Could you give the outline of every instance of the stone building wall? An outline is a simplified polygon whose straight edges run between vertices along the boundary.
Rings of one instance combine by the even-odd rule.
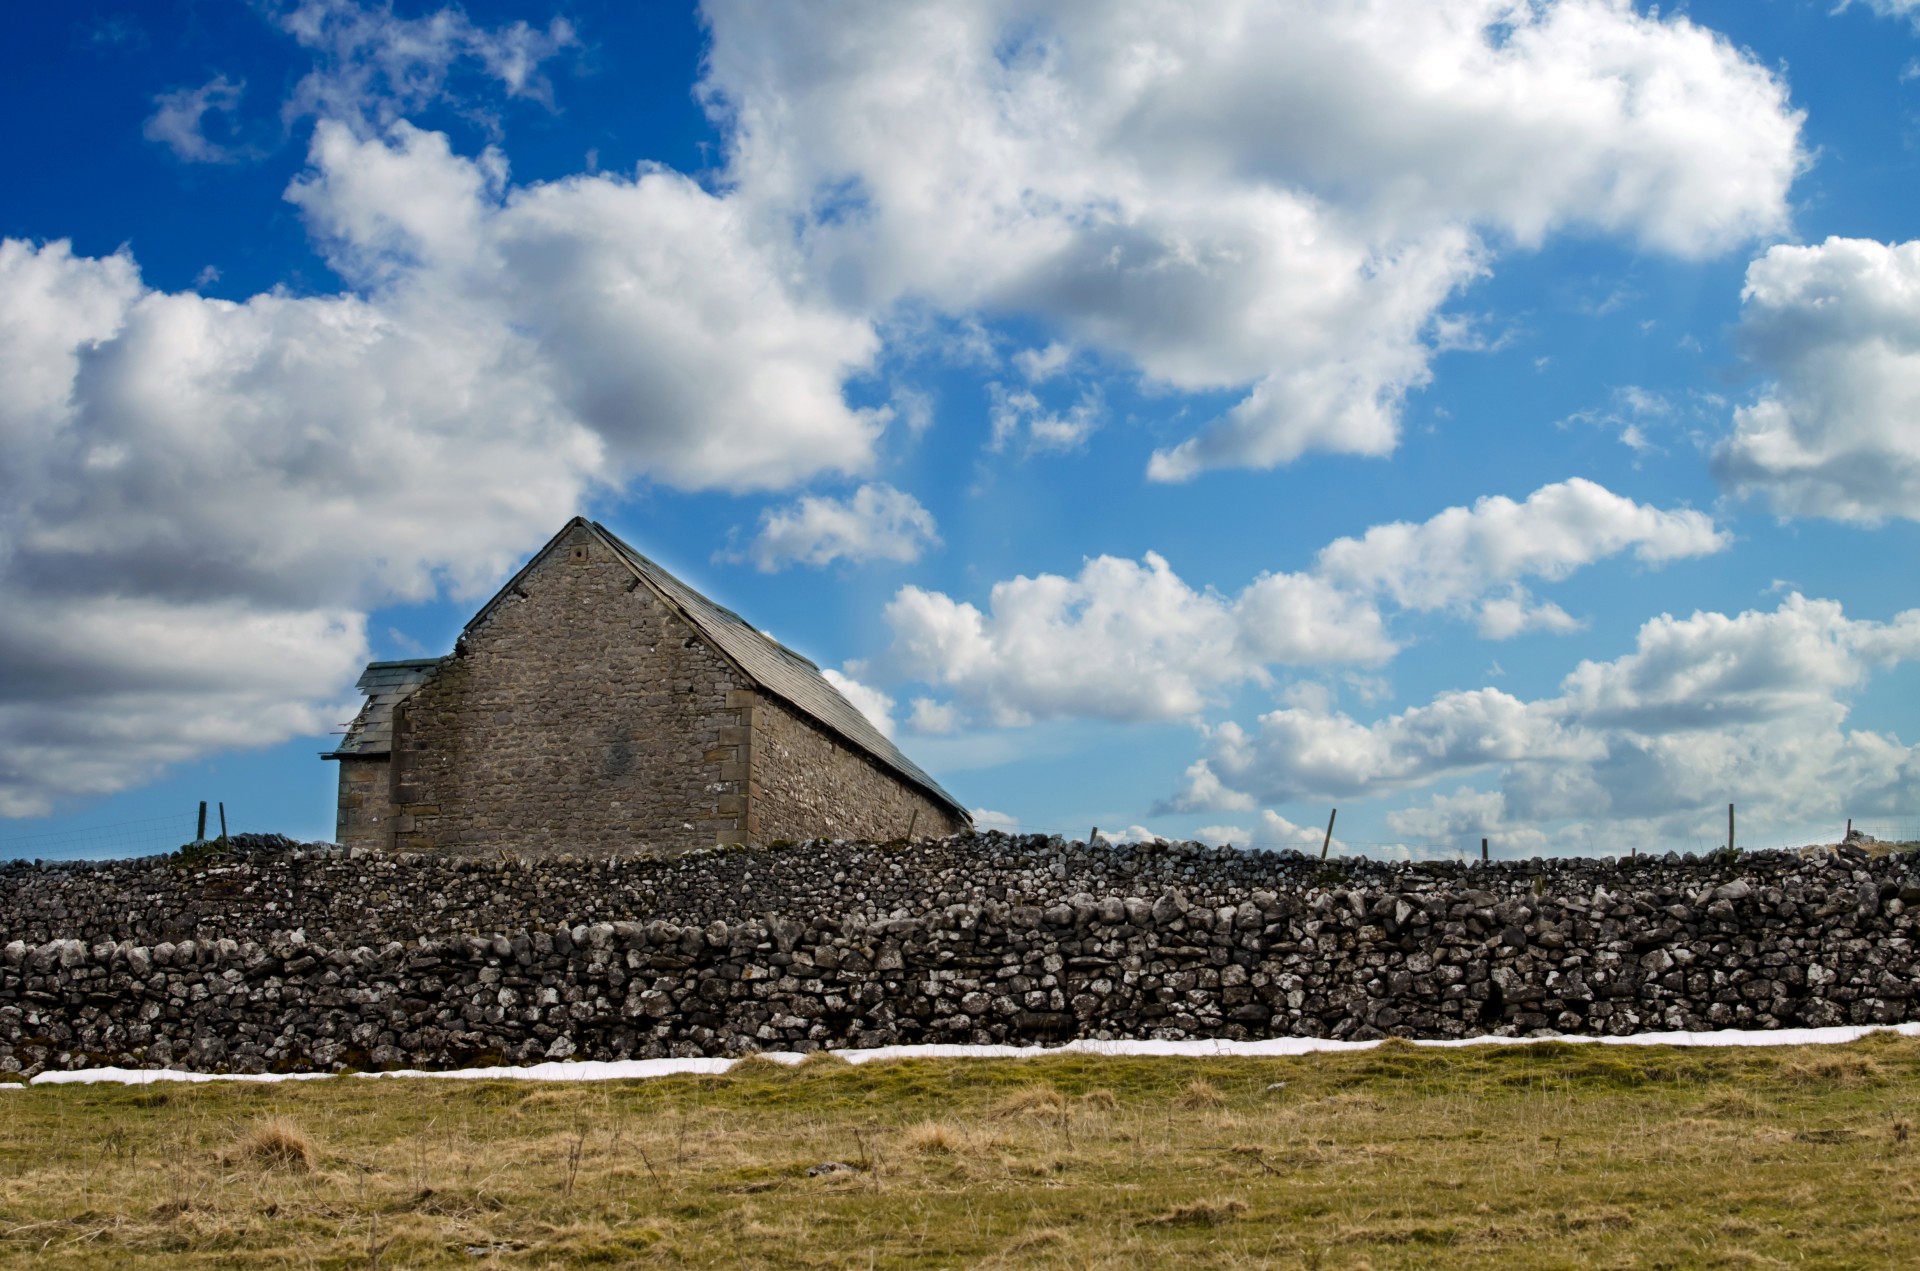
[[[339,784],[335,840],[343,846],[371,849],[389,848],[393,841],[391,767],[387,757],[344,756],[337,760]]]
[[[849,842],[696,851],[675,860],[539,858],[481,860],[246,843],[236,859],[0,866],[0,1072],[115,1065],[263,1071],[711,1054],[924,1042],[1046,1042],[1070,1038],[1434,1037],[1889,1024],[1920,1018],[1920,877],[1911,858],[1851,852],[1476,864],[1340,862],[1176,844],[1113,846],[987,835],[891,847]]]
[[[464,636],[459,654],[394,711],[394,848],[454,852],[676,850],[744,836],[746,709],[752,697],[738,674],[583,527],[537,564],[510,596]]]
[[[761,693],[752,715],[750,813],[751,839],[758,842],[826,837],[885,841],[908,836],[941,838],[965,828],[948,807],[906,784],[859,749],[846,744],[778,700]]]

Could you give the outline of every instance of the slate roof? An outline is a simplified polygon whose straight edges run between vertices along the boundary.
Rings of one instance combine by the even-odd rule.
[[[814,663],[756,629],[735,612],[707,598],[598,523],[575,517],[466,624],[470,630],[509,596],[517,593],[527,572],[573,528],[585,526],[605,542],[630,569],[749,680],[970,820],[966,807],[911,761],[829,682]],[[390,753],[392,708],[427,680],[447,658],[370,663],[357,685],[369,698],[338,748],[324,757],[376,756]]]
[[[331,758],[388,755],[391,748],[393,708],[429,678],[447,658],[433,658],[369,663],[356,685],[368,698],[337,748],[323,757]]]
[[[967,809],[910,759],[827,680],[813,662],[756,629],[736,613],[702,595],[599,524],[591,523],[593,530],[618,552],[628,565],[751,680],[764,690],[836,733],[965,817]]]

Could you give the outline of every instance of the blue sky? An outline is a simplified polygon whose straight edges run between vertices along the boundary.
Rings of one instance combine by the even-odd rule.
[[[1832,839],[1842,826],[1920,823],[1920,228],[1915,215],[1920,1],[1634,5],[1606,0],[1221,3],[1202,26],[1156,4],[436,4],[46,5],[19,13],[0,61],[0,443],[0,853],[85,851],[84,833],[224,801],[235,824],[326,837],[334,771],[315,757],[350,714],[365,660],[444,653],[467,615],[573,512],[586,512],[828,669],[986,824],[1314,846],[1334,805],[1343,849],[1377,855],[1608,853],[1719,842],[1732,801],[1750,847]]]

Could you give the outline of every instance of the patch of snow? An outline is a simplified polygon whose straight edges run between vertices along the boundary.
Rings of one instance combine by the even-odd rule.
[[[1035,1058],[1064,1054],[1169,1057],[1275,1057],[1372,1049],[1380,1043],[1290,1037],[1251,1041],[1204,1039],[1173,1041],[1139,1040],[1079,1040],[1056,1047],[947,1044],[905,1045],[830,1052],[836,1057],[852,1064],[899,1059],[939,1059]],[[1414,1046],[1450,1049],[1483,1045],[1526,1045],[1547,1042],[1606,1045],[1705,1047],[1826,1045],[1850,1043],[1879,1030],[1920,1037],[1920,1022],[1890,1026],[1844,1026],[1796,1029],[1642,1033],[1624,1036],[1555,1035],[1538,1037],[1479,1036],[1474,1038],[1414,1041]],[[438,1071],[410,1070],[356,1074],[371,1079],[412,1078],[559,1081],[636,1080],[683,1074],[725,1073],[737,1059],[695,1058],[562,1062]],[[326,1078],[326,1073],[260,1074],[209,1074],[166,1069],[145,1070],[110,1068],[44,1072],[31,1079],[33,1084],[242,1081],[261,1082]],[[764,1052],[756,1058],[791,1065],[808,1058],[798,1052]]]

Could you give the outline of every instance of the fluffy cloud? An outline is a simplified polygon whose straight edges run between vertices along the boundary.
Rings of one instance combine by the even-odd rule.
[[[882,691],[867,685],[840,671],[827,669],[822,672],[824,678],[864,715],[883,736],[891,738],[894,734],[896,726],[892,713],[895,703],[894,699]]]
[[[1099,394],[1089,391],[1064,412],[1047,410],[1033,391],[1009,388],[994,382],[990,387],[991,448],[997,451],[1005,450],[1016,438],[1024,438],[1023,449],[1028,453],[1063,452],[1079,449],[1102,423],[1103,407]]]
[[[1265,681],[1267,663],[1379,662],[1394,652],[1376,610],[1304,575],[1264,575],[1233,599],[1187,586],[1164,558],[1149,552],[1141,562],[1103,556],[1088,561],[1075,579],[1048,574],[1003,581],[993,587],[987,610],[912,586],[901,589],[885,612],[895,640],[885,666],[896,674],[948,689],[969,710],[1000,726],[1071,716],[1124,721],[1193,717],[1223,689],[1248,680]]]
[[[749,237],[732,204],[671,173],[650,172],[511,188],[499,156],[458,157],[443,137],[398,124],[385,140],[360,140],[341,124],[319,126],[310,171],[290,192],[354,292],[302,298],[276,290],[236,303],[146,288],[131,257],[77,258],[66,245],[0,241],[0,568],[0,640],[10,669],[40,666],[28,651],[57,644],[64,671],[9,674],[0,688],[0,807],[32,813],[60,796],[118,789],[185,755],[326,730],[365,655],[364,612],[374,603],[485,590],[601,484],[643,478],[691,489],[783,488],[822,472],[864,469],[887,414],[848,408],[839,386],[876,352],[872,329],[789,288],[779,248]],[[222,651],[218,685],[201,674],[202,651]],[[267,653],[235,656],[243,636]]]
[[[778,8],[713,0],[707,101],[732,130],[731,179],[769,219],[808,215],[807,251],[847,303],[871,308],[921,298],[948,311],[1037,317],[1073,343],[1129,358],[1149,380],[1181,390],[1244,390],[1245,397],[1210,428],[1154,456],[1151,475],[1175,481],[1216,466],[1275,466],[1313,449],[1379,455],[1394,448],[1403,395],[1426,380],[1438,310],[1508,242],[1532,244],[1565,227],[1624,235],[1653,249],[1698,256],[1784,227],[1787,191],[1802,165],[1799,123],[1779,79],[1726,41],[1683,18],[1641,14],[1625,0],[1224,3],[1198,23],[1182,10],[1143,2],[1045,7],[1026,0],[964,0],[909,6],[830,0]]]
[[[1324,829],[1298,825],[1270,810],[1262,810],[1254,828],[1232,825],[1218,825],[1203,827],[1195,832],[1195,837],[1202,842],[1276,851],[1284,849],[1318,852],[1326,841]],[[1348,844],[1336,835],[1327,846],[1330,854],[1345,854]]]
[[[1505,795],[1499,791],[1481,791],[1462,786],[1452,795],[1434,795],[1425,806],[1390,812],[1385,819],[1391,831],[1412,841],[1422,854],[1449,855],[1460,852],[1473,853],[1475,839],[1485,839],[1490,851],[1502,856],[1539,855],[1553,843],[1547,834],[1535,827],[1508,825]]]
[[[338,269],[380,298],[387,309],[479,326],[516,345],[563,415],[602,438],[621,475],[643,475],[684,488],[779,488],[821,472],[865,469],[889,413],[848,407],[842,381],[867,367],[879,349],[872,327],[792,290],[781,251],[754,237],[736,205],[671,172],[585,177],[509,190],[497,151],[472,160],[451,153],[445,136],[397,124],[388,140],[358,140],[341,125],[322,123],[314,134],[315,173],[290,189]]]
[[[1603,757],[1595,738],[1567,728],[1546,704],[1525,702],[1493,688],[1449,693],[1369,726],[1342,713],[1290,705],[1261,716],[1252,733],[1230,721],[1213,730],[1203,778],[1263,803],[1280,803],[1303,797],[1345,797],[1417,786],[1439,775],[1522,761],[1567,763]],[[1191,780],[1181,806],[1198,809],[1209,785]]]
[[[1022,832],[1022,827],[1018,821],[1009,814],[985,808],[974,808],[970,814],[976,828],[982,832],[995,831],[1008,834],[1018,834]]]
[[[390,3],[363,5],[352,0],[299,0],[270,11],[273,22],[315,56],[315,66],[297,84],[282,109],[288,121],[307,115],[350,123],[371,132],[451,95],[450,82],[458,73],[476,73],[505,96],[551,103],[551,87],[540,68],[579,40],[568,20],[554,17],[543,31],[521,20],[491,28],[475,23],[456,5],[416,17],[396,16]]]
[[[1362,537],[1338,539],[1320,552],[1314,572],[1342,586],[1385,595],[1404,608],[1426,611],[1469,605],[1496,587],[1526,579],[1559,580],[1598,560],[1629,551],[1639,560],[1650,565],[1721,551],[1731,541],[1707,515],[1693,510],[1662,510],[1639,503],[1579,478],[1542,487],[1521,503],[1502,496],[1480,498],[1472,507],[1452,507],[1422,523],[1397,522],[1370,528]],[[1498,599],[1508,607],[1491,624],[1510,633],[1529,625],[1524,593],[1509,592]],[[1566,616],[1530,622],[1553,630]]]
[[[324,734],[356,709],[340,700],[367,657],[363,615],[349,610],[266,606],[233,600],[183,601],[174,598],[61,596],[12,602],[0,614],[0,663],[8,668],[7,687],[0,694],[0,818],[46,814],[59,798],[109,793],[156,774],[164,765],[214,752],[275,743],[292,736]]]
[[[206,118],[209,114],[230,117],[236,112],[245,85],[220,74],[197,88],[184,88],[161,94],[155,100],[156,111],[143,125],[143,135],[149,140],[167,146],[179,159],[189,162],[225,162],[240,156],[230,145],[208,138],[206,131]]]
[[[1525,588],[1515,586],[1503,594],[1486,598],[1478,607],[1477,628],[1482,637],[1491,640],[1502,640],[1537,631],[1559,634],[1568,634],[1582,629],[1585,624],[1574,618],[1558,605],[1550,602],[1535,602]]]
[[[1832,237],[1817,246],[1775,246],[1748,268],[1740,333],[1751,361],[1774,381],[1754,403],[1735,411],[1733,434],[1714,452],[1714,473],[1730,491],[1765,497],[1780,515],[1820,517],[1872,524],[1891,518],[1920,519],[1920,243],[1888,244]]]
[[[492,28],[475,23],[459,7],[447,7],[416,17],[397,16],[390,3],[366,5],[353,0],[277,0],[258,6],[277,28],[314,56],[314,65],[291,90],[279,109],[283,129],[306,117],[346,124],[362,136],[375,136],[411,113],[448,101],[459,102],[468,119],[499,129],[479,98],[495,94],[552,105],[551,86],[541,68],[580,42],[570,22],[555,17],[543,31],[518,20]],[[159,94],[143,133],[187,162],[218,163],[259,156],[258,148],[208,136],[208,119],[217,120],[216,133],[238,131],[238,110],[245,83],[220,74],[200,85]],[[479,96],[463,90],[475,82],[485,87]]]
[[[1848,619],[1837,603],[1792,596],[1773,612],[1661,616],[1642,626],[1635,651],[1611,662],[1583,662],[1563,680],[1558,697],[1528,702],[1493,689],[1444,693],[1429,702],[1367,725],[1322,705],[1289,706],[1262,716],[1252,731],[1229,723],[1212,731],[1207,756],[1190,769],[1180,808],[1239,807],[1304,798],[1386,793],[1486,771],[1497,776],[1499,790],[1442,796],[1389,822],[1402,834],[1508,833],[1556,821],[1615,822],[1619,827],[1680,825],[1709,805],[1736,800],[1788,825],[1860,810],[1894,811],[1920,766],[1920,752],[1889,737],[1845,729],[1845,694],[1860,688],[1876,669],[1920,658],[1920,610],[1909,610],[1887,624]]]
[[[1423,523],[1391,523],[1327,545],[1309,573],[1264,574],[1232,598],[1185,584],[1162,557],[1149,553],[1141,563],[1104,556],[1087,562],[1076,578],[1047,574],[995,584],[986,611],[936,592],[904,587],[885,611],[894,641],[883,670],[946,689],[968,713],[1002,726],[1067,716],[1130,720],[1191,718],[1235,684],[1269,682],[1271,666],[1376,665],[1396,653],[1380,605],[1471,614],[1486,638],[1506,639],[1528,631],[1568,632],[1581,625],[1557,605],[1533,598],[1518,579],[1560,580],[1594,561],[1628,552],[1648,565],[1720,551],[1729,539],[1702,513],[1651,508],[1579,479],[1540,488],[1521,503],[1498,496],[1446,510]],[[948,731],[957,721],[952,711],[929,702],[915,707],[916,731]]]
[[[870,483],[861,485],[848,500],[810,495],[791,505],[763,512],[759,531],[745,553],[762,572],[773,572],[794,563],[823,567],[835,560],[913,562],[929,547],[940,543],[933,515],[911,495],[882,483]]]
[[[1013,358],[1015,365],[1030,382],[1044,382],[1063,371],[1072,359],[1073,351],[1066,345],[1056,341],[1040,349],[1027,349],[1016,353]]]

